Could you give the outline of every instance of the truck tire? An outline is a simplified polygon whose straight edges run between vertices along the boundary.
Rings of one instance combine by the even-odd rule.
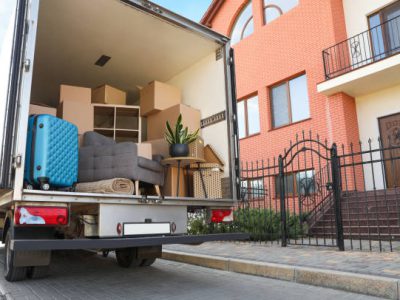
[[[144,259],[141,264],[140,266],[143,267],[147,267],[153,265],[156,260],[156,258],[147,258],[149,259]]]
[[[4,276],[7,281],[12,282],[19,281],[25,279],[27,274],[27,268],[25,267],[15,267],[14,264],[14,251],[10,249],[11,235],[11,228],[7,231],[5,240],[4,259]]]
[[[142,261],[141,259],[136,259],[137,249],[135,248],[120,248],[122,249],[117,249],[115,250],[117,262],[119,266],[124,268],[128,268],[132,266],[136,267],[141,265]]]
[[[109,254],[110,251],[108,250],[103,250],[102,252],[102,256],[105,258],[107,258]]]
[[[27,273],[27,277],[33,279],[45,278],[46,277],[49,275],[49,266],[35,266],[33,267],[29,267]]]

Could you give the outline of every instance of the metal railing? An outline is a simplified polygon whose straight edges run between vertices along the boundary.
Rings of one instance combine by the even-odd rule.
[[[365,144],[360,143],[340,146],[331,145],[310,134],[298,136],[280,156],[253,162],[246,162],[241,165],[241,199],[234,208],[234,221],[231,225],[212,226],[212,233],[237,231],[248,233],[253,241],[286,245],[304,245],[336,247],[341,250],[394,251],[400,251],[400,140],[398,136],[372,140]]]
[[[206,225],[206,211],[195,213],[190,224],[191,234],[241,232],[249,234],[251,240],[261,243],[277,244],[282,246],[293,245],[335,247],[341,250],[400,251],[400,133],[396,131],[387,138],[370,140],[366,143],[361,143],[337,146],[309,133],[297,136],[279,156],[252,162],[243,162],[241,166],[241,198],[233,208],[234,221],[230,223],[212,224]]]
[[[381,24],[328,48],[322,51],[325,75],[327,80],[341,75],[389,57],[396,54],[400,53],[400,16],[399,16]]]

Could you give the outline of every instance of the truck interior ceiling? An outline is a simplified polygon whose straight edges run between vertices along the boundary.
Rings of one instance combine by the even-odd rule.
[[[217,50],[219,45],[196,34],[163,21],[159,18],[153,17],[117,0],[101,0],[91,1],[69,0],[41,0],[40,5],[32,96],[32,102],[38,102],[57,107],[59,99],[59,85],[64,83],[82,86],[95,87],[105,83],[115,86],[127,92],[127,99],[134,104],[139,102],[138,86],[142,87],[154,80],[166,82],[189,67]],[[102,55],[110,57],[109,61],[102,67],[95,64]]]
[[[201,163],[212,163],[213,170],[219,173],[219,186],[232,182],[230,169],[229,128],[227,121],[217,123],[209,127],[201,128],[200,121],[227,110],[226,71],[224,51],[220,51],[223,57],[218,57],[218,52],[224,45],[217,41],[177,24],[118,0],[41,0],[40,3],[31,94],[31,105],[54,110],[57,116],[75,124],[78,128],[79,140],[79,148],[82,144],[83,134],[89,130],[113,139],[117,142],[132,141],[139,144],[149,142],[153,147],[148,154],[145,147],[137,153],[153,161],[155,156],[168,156],[168,146],[164,138],[166,119],[174,127],[177,115],[182,114],[184,126],[188,126],[191,132],[200,129],[201,142],[212,157],[211,161],[204,159]],[[144,106],[157,106],[153,103],[144,105],[146,100],[141,91],[155,82],[168,85],[159,89],[167,91],[169,85],[179,89],[181,98],[177,103],[183,107],[166,107],[144,112]],[[164,191],[164,196],[183,197],[201,197],[194,193],[193,173],[190,180],[181,179],[181,187],[176,190],[175,174],[172,169],[166,172],[163,163],[165,175]],[[85,109],[82,104],[75,104],[69,107],[61,106],[69,99],[63,99],[62,85],[90,89],[92,111],[88,110],[87,118],[80,116]],[[116,92],[123,91],[125,98],[122,103],[104,100],[100,101],[93,101],[94,90],[100,87]],[[146,180],[131,179],[134,185],[138,180],[141,190],[146,184]],[[221,193],[222,188],[218,187],[218,195],[210,197],[219,198],[230,197]],[[170,117],[154,117],[154,111],[163,112]],[[198,121],[193,126],[193,121],[196,111],[199,111]],[[157,195],[158,186],[153,183],[156,190],[152,195]],[[91,122],[88,127],[84,122]],[[171,96],[162,95],[166,99]],[[180,191],[183,187],[187,191]]]

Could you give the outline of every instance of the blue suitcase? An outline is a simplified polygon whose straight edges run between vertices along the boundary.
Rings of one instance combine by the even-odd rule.
[[[43,189],[72,187],[77,182],[78,172],[78,131],[75,125],[51,115],[33,115],[29,117],[24,177],[27,188],[39,188]]]

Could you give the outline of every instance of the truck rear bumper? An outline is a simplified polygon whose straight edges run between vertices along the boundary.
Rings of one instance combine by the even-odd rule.
[[[26,239],[22,240],[12,240],[10,245],[12,250],[19,251],[61,250],[94,249],[111,249],[133,247],[153,246],[167,244],[197,244],[212,241],[232,241],[245,240],[249,239],[249,234],[241,233],[226,233],[222,234],[196,235],[163,236],[127,238],[93,239],[82,239],[60,240],[30,240]]]

